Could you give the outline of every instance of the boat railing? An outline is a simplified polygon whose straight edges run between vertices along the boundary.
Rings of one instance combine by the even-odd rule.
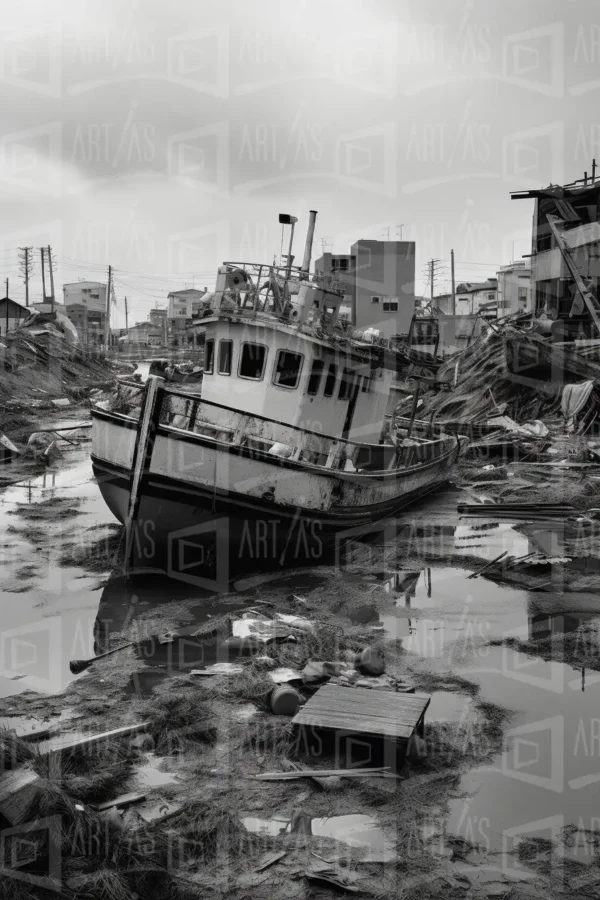
[[[197,434],[228,445],[258,451],[293,461],[300,461],[329,469],[382,471],[422,464],[438,458],[448,451],[448,438],[436,424],[399,419],[395,443],[376,444],[347,439],[267,418],[258,414],[249,413],[206,400],[172,387],[163,387],[161,391],[159,423],[176,431]],[[143,391],[145,385],[129,382],[126,387]]]
[[[301,461],[329,469],[340,469],[350,471],[364,469],[379,471],[419,464],[443,455],[447,446],[447,439],[435,432],[427,437],[416,436],[396,444],[374,444],[345,439],[269,419],[259,415],[235,410],[215,403],[168,390],[161,411],[161,423],[176,429],[205,436],[231,445],[264,452],[293,461]]]

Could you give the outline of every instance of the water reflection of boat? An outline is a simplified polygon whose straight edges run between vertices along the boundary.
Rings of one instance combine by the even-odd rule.
[[[434,423],[399,418],[388,436],[385,411],[393,377],[407,355],[393,342],[356,332],[338,321],[345,290],[324,276],[308,274],[315,213],[312,217],[302,267],[228,263],[218,269],[217,287],[198,327],[206,334],[202,396],[150,382],[140,420],[132,415],[93,408],[92,464],[106,503],[121,523],[132,517],[136,524],[131,565],[176,573],[179,577],[221,583],[231,558],[321,561],[324,553],[336,546],[341,534],[365,531],[446,481],[466,439],[444,434]]]

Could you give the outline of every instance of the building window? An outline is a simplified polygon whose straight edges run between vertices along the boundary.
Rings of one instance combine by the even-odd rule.
[[[240,377],[254,380],[261,380],[263,376],[264,372],[267,350],[266,346],[259,344],[246,342],[242,344],[239,368],[238,372]]]
[[[205,344],[205,361],[204,370],[206,374],[212,374],[214,365],[214,340],[208,340]]]
[[[398,301],[383,301],[383,312],[398,312]]]
[[[311,370],[308,381],[307,390],[307,394],[314,396],[318,394],[324,368],[324,362],[321,360],[315,359],[312,364]]]
[[[527,306],[528,300],[528,289],[524,287],[518,287],[518,302],[523,306]]]
[[[340,386],[338,396],[339,399],[343,400],[347,399],[351,396],[355,381],[355,373],[348,369],[344,368],[342,377],[340,381]]]
[[[293,389],[297,387],[299,381],[303,358],[302,354],[284,350],[278,351],[273,378],[273,383],[278,386]]]
[[[324,389],[324,396],[329,397],[333,395],[335,385],[337,377],[337,370],[335,364],[330,364],[329,367]]]
[[[368,392],[370,387],[370,377],[368,376],[363,376],[362,379],[362,387],[361,389],[363,393]]]
[[[379,304],[381,299],[380,296],[372,296],[371,299],[371,303],[374,304]]]
[[[233,341],[224,339],[219,341],[218,374],[231,375]]]

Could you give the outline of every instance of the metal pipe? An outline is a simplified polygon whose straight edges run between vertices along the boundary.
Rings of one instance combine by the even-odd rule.
[[[309,221],[306,238],[304,256],[302,266],[302,272],[308,274],[310,269],[313,241],[316,222],[317,211],[311,210],[309,213]]]
[[[292,250],[294,234],[295,224],[297,220],[295,217],[291,217],[291,226],[289,247],[288,251],[287,262],[286,277],[289,278],[291,273],[292,262],[293,262]]]

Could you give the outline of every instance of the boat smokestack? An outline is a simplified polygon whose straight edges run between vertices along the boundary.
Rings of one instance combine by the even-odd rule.
[[[317,211],[311,210],[309,213],[309,221],[305,246],[304,256],[302,266],[302,272],[308,274],[310,269],[313,241],[317,215]]]

